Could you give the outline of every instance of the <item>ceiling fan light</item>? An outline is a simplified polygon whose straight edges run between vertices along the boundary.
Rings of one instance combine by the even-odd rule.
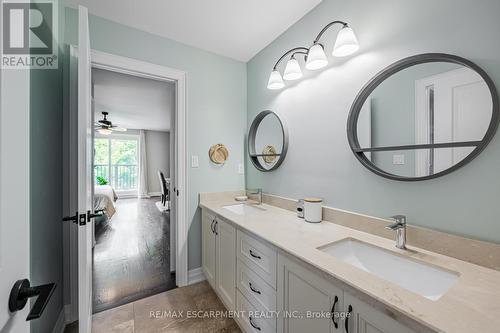
[[[283,88],[285,84],[284,83],[280,73],[278,70],[273,70],[270,75],[268,82],[267,88],[271,90],[277,90]]]
[[[315,43],[309,50],[307,55],[306,68],[310,70],[316,70],[325,67],[328,63],[328,61],[322,45],[318,43]]]
[[[332,53],[333,56],[338,57],[342,57],[350,55],[356,52],[359,48],[359,44],[355,34],[353,30],[350,27],[346,26],[340,30],[337,37]]]
[[[100,134],[105,135],[110,135],[112,132],[112,130],[107,128],[100,128],[98,130],[97,128],[97,132]]]
[[[302,72],[300,66],[298,62],[295,58],[291,57],[293,58],[289,59],[286,65],[283,77],[286,80],[296,80],[302,77]]]

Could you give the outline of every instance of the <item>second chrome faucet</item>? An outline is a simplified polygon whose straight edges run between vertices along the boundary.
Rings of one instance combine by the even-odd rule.
[[[390,219],[395,221],[395,222],[387,226],[386,225],[386,229],[392,230],[396,232],[396,247],[400,249],[406,249],[406,216],[404,215],[396,215],[391,217],[390,218]]]

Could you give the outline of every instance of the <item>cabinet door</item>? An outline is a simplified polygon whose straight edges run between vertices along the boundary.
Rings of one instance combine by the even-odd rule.
[[[345,333],[415,333],[414,331],[401,324],[386,314],[379,310],[374,308],[344,291],[344,303],[345,311],[349,311],[351,312],[350,316],[345,325]]]
[[[204,210],[203,209],[202,216],[202,265],[205,276],[210,285],[215,289],[216,263],[216,236],[212,226],[215,224],[215,217]]]
[[[215,227],[216,233],[216,280],[217,290],[221,299],[229,310],[234,310],[236,303],[236,231],[235,227],[226,222],[222,218],[217,218]]]
[[[343,291],[318,275],[312,272],[306,267],[295,262],[280,254],[278,257],[278,310],[281,310],[284,315],[278,318],[278,332],[299,333],[309,332],[336,333],[343,332],[342,320],[338,318],[333,318],[333,311],[342,311],[343,307]]]

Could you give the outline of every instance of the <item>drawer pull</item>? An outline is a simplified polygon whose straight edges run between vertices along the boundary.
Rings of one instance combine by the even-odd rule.
[[[335,328],[337,329],[338,327],[338,323],[335,319],[335,308],[339,300],[337,296],[335,296],[333,305],[331,310],[332,318],[333,323]]]
[[[348,311],[347,315],[345,319],[345,329],[346,333],[349,333],[349,318],[353,310],[352,305],[349,305],[348,307]]]
[[[249,322],[251,326],[255,329],[259,331],[261,331],[261,328],[258,326],[254,324],[252,319],[253,319],[250,315],[249,317]]]
[[[260,259],[262,259],[261,256],[254,254],[255,253],[251,250],[249,250],[250,255],[255,258]]]
[[[253,291],[254,293],[261,294],[261,291],[258,290],[253,288],[252,284],[253,283],[249,282],[249,286],[252,292]]]

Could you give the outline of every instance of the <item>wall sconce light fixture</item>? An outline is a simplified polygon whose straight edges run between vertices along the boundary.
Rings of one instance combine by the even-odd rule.
[[[333,48],[332,55],[336,57],[344,57],[355,53],[359,48],[359,44],[354,32],[345,21],[333,21],[324,27],[313,42],[311,47],[296,47],[284,53],[278,60],[274,66],[269,78],[267,88],[273,90],[282,89],[285,85],[283,79],[289,81],[298,79],[302,77],[302,71],[296,57],[297,54],[303,54],[306,63],[305,67],[309,70],[317,70],[327,66],[328,60],[324,50],[324,45],[319,42],[323,34],[331,27],[336,24],[343,25],[338,34]],[[282,78],[280,71],[277,68],[281,61],[289,56],[290,57],[286,65],[284,73]]]

